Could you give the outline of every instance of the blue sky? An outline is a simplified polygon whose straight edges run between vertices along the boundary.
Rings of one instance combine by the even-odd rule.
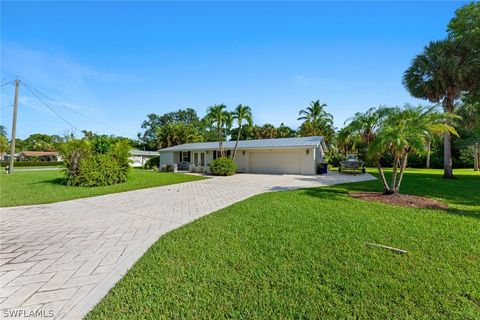
[[[163,2],[9,2],[1,1],[1,82],[18,77],[50,97],[47,103],[77,128],[111,134],[135,136],[147,114],[168,112],[187,107],[194,107],[202,117],[209,105],[224,103],[232,109],[241,103],[252,107],[256,123],[286,124],[294,128],[298,126],[298,110],[308,105],[309,101],[319,99],[328,105],[327,110],[335,116],[335,126],[341,127],[346,119],[356,112],[380,105],[401,105],[407,102],[417,104],[426,102],[412,99],[401,84],[402,74],[414,56],[430,41],[446,37],[446,25],[463,2]],[[36,131],[59,135],[72,128],[46,108],[22,86],[18,119],[18,135],[23,138]],[[14,87],[8,84],[1,88],[1,123],[10,130]]]

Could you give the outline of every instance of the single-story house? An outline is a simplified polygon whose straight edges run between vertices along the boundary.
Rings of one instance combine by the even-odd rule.
[[[286,174],[293,174],[312,175],[316,173],[316,167],[323,162],[326,149],[324,138],[320,136],[314,136],[310,137],[286,138],[249,140],[243,140],[239,141],[235,161],[238,167],[238,172],[251,173]],[[215,159],[220,156],[219,142],[202,142],[200,143],[189,143],[166,148],[159,150],[160,154],[160,170],[170,165],[176,171],[209,172],[208,164]],[[226,141],[222,143],[227,156],[231,155],[235,146],[236,141]]]
[[[58,151],[23,151],[19,153],[18,159],[21,160],[28,160],[32,158],[38,158],[42,161],[62,161],[62,159]]]
[[[130,153],[131,166],[136,167],[141,167],[145,165],[146,161],[155,156],[159,156],[159,152],[157,151],[151,151],[135,150],[131,150]]]

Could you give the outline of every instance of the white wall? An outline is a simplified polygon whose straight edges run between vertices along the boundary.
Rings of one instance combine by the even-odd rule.
[[[164,165],[173,164],[174,162],[174,152],[161,152],[160,155],[160,165]]]

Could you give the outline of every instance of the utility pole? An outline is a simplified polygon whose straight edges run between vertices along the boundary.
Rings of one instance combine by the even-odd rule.
[[[12,125],[11,138],[11,143],[10,160],[8,173],[10,174],[13,173],[14,162],[15,152],[16,127],[17,116],[18,102],[18,97],[20,80],[17,79],[15,82],[15,91],[13,117]]]

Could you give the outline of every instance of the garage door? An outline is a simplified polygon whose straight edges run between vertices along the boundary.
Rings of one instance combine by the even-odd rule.
[[[270,152],[250,152],[250,172],[255,173],[264,173],[287,174],[301,174],[301,152],[295,151],[296,152],[275,151]]]

